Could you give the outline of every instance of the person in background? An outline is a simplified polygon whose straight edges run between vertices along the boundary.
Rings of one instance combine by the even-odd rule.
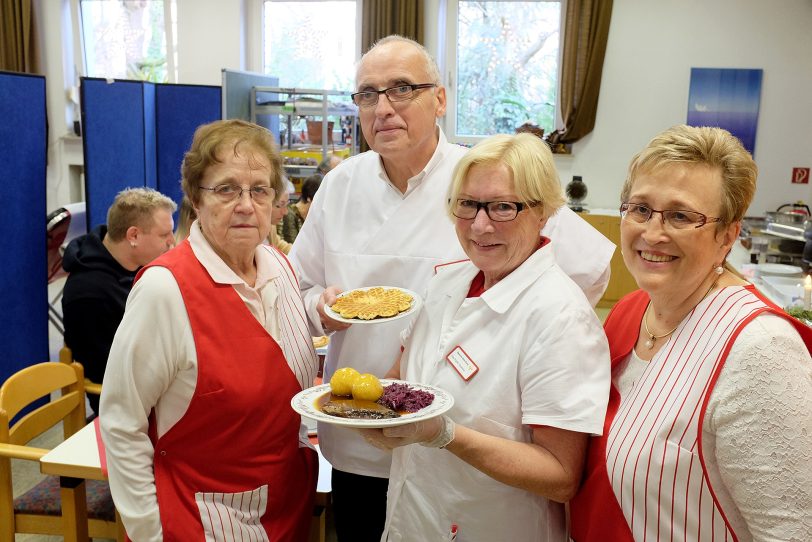
[[[612,360],[612,387],[603,436],[591,439],[584,485],[571,503],[571,536],[576,542],[666,540],[751,540],[812,541],[812,330],[779,309],[727,267],[726,258],[736,240],[756,189],[757,166],[739,140],[723,129],[680,125],[657,135],[631,162],[621,196],[621,244],[625,264],[641,289],[619,300],[605,322]]]
[[[357,67],[355,100],[363,133],[372,150],[344,160],[325,176],[289,255],[301,278],[301,286],[308,316],[320,335],[333,330],[325,365],[325,382],[337,369],[348,366],[383,377],[400,348],[400,331],[410,323],[404,319],[372,325],[351,326],[331,319],[324,312],[324,305],[331,305],[340,291],[375,285],[403,287],[423,295],[436,266],[465,258],[452,224],[446,219],[445,203],[454,167],[468,149],[449,143],[436,121],[446,112],[446,94],[435,62],[420,44],[400,36],[390,36],[377,42],[364,56]],[[391,455],[372,446],[353,430],[319,423],[318,431],[321,450],[332,465],[332,496],[337,535],[342,542],[378,541],[383,531]],[[564,205],[546,221],[544,235],[550,237],[558,264],[597,302],[606,287],[613,245]]]
[[[289,193],[286,189],[273,204],[271,211],[271,228],[267,238],[267,243],[276,248],[285,254],[289,253],[292,245],[278,234],[278,227],[282,222],[284,218],[289,212]]]
[[[549,147],[533,134],[497,135],[476,145],[456,166],[448,200],[448,211],[468,260],[440,267],[429,283],[424,306],[408,333],[402,356],[387,376],[437,386],[454,396],[454,407],[444,416],[387,429],[365,430],[368,440],[384,449],[394,449],[387,504],[386,540],[446,540],[452,524],[457,526],[458,539],[467,541],[566,542],[564,505],[579,487],[589,434],[601,434],[610,384],[608,346],[598,318],[581,289],[556,264],[549,238],[538,235],[548,217],[565,201]]]
[[[331,155],[326,158],[320,162],[317,168],[317,172],[323,176],[333,169],[342,161],[341,157],[335,155]]]
[[[141,271],[128,300],[125,314],[114,340],[103,385],[100,417],[112,495],[130,539],[140,541],[177,540],[268,540],[272,542],[300,542],[309,538],[319,458],[309,443],[306,429],[289,403],[295,393],[313,384],[318,365],[294,272],[283,255],[262,243],[271,229],[270,212],[277,192],[282,192],[281,159],[268,130],[240,120],[224,120],[198,127],[182,165],[182,187],[197,213],[188,239]]]
[[[71,349],[74,359],[82,364],[86,378],[98,383],[103,379],[110,349],[117,328],[123,316],[127,297],[132,287],[134,277],[139,269],[174,246],[172,213],[176,210],[176,204],[163,194],[148,188],[125,189],[117,195],[108,210],[106,225],[100,225],[69,243],[63,256],[63,267],[68,273],[62,299],[65,344]],[[89,404],[96,414],[99,410],[99,400],[97,395],[88,395]]]
[[[307,215],[314,196],[318,189],[323,178],[322,174],[315,174],[305,179],[302,183],[301,191],[299,199],[294,203],[289,205],[286,214],[282,216],[281,222],[277,228],[277,234],[288,243],[293,243],[301,228]]]
[[[179,211],[178,222],[175,234],[175,239],[177,245],[189,236],[191,225],[196,218],[196,213],[191,203],[185,195],[181,201]]]

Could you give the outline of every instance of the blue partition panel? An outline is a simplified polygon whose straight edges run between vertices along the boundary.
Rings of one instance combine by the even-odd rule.
[[[157,163],[157,189],[180,204],[182,197],[180,168],[184,154],[190,147],[195,130],[198,126],[221,119],[221,88],[216,86],[178,85],[162,84],[156,86],[155,104]]]
[[[118,192],[125,188],[146,186],[148,177],[154,178],[154,173],[148,174],[147,169],[151,164],[154,172],[154,150],[149,155],[145,149],[154,149],[154,129],[148,134],[145,122],[145,86],[152,86],[139,81],[117,81],[110,83],[103,79],[81,78],[82,119],[84,144],[85,186],[88,229],[106,222],[107,210]]]
[[[144,82],[143,87],[144,127],[144,165],[145,169],[144,186],[155,189],[157,189],[157,170],[156,147],[156,113],[155,100],[156,84]]]
[[[3,211],[0,215],[0,231],[4,232],[3,246],[6,257],[0,273],[0,349],[0,382],[5,381],[10,375],[27,366],[48,360],[47,277],[46,244],[46,194],[47,120],[45,102],[45,77],[5,72],[0,72],[0,161],[3,165]]]

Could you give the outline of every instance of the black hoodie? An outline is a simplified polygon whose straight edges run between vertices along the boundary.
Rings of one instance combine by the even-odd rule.
[[[63,254],[63,267],[69,274],[65,285],[62,301],[66,345],[71,348],[74,359],[83,365],[86,378],[98,383],[102,382],[111,345],[117,328],[123,317],[126,300],[137,272],[124,269],[113,257],[102,242],[107,232],[107,227],[101,224],[90,232],[71,241]],[[90,394],[89,399],[93,410],[98,413],[98,397]]]

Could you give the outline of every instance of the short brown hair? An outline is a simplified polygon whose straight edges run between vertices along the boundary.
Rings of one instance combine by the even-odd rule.
[[[726,130],[714,127],[693,127],[685,125],[678,125],[672,127],[653,138],[643,150],[633,157],[621,194],[621,201],[626,202],[631,192],[635,180],[640,173],[652,171],[663,166],[676,164],[704,166],[719,170],[722,178],[722,188],[720,216],[722,220],[717,227],[721,228],[742,219],[752,201],[755,191],[758,168],[750,154],[736,137]]]
[[[150,188],[129,188],[118,193],[107,213],[107,235],[113,241],[120,241],[124,239],[129,228],[135,226],[148,233],[154,224],[154,212],[159,209],[164,209],[172,213],[176,210],[177,206],[174,201],[157,191]]]
[[[237,119],[217,121],[198,127],[194,135],[192,145],[184,157],[181,169],[183,192],[196,207],[200,200],[200,183],[209,167],[222,161],[217,155],[229,145],[236,156],[239,154],[239,149],[244,146],[258,152],[267,158],[271,166],[269,174],[271,187],[275,190],[277,197],[286,189],[282,179],[282,161],[271,132],[261,126]]]

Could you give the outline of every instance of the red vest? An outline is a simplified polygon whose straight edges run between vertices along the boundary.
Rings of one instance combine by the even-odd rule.
[[[232,286],[215,283],[193,253],[188,240],[150,264],[169,268],[178,284],[189,318],[197,355],[198,375],[194,394],[185,415],[163,435],[155,441],[154,469],[164,540],[261,540],[296,542],[307,539],[312,514],[318,464],[316,452],[299,446],[300,416],[291,409],[290,400],[301,388],[279,346],[250,312]],[[151,420],[151,434],[155,436],[155,423]]]
[[[699,460],[692,468],[694,476],[699,475],[700,482],[691,484],[689,495],[699,491],[708,496],[714,510],[711,514],[721,519],[715,527],[727,532],[734,541],[736,536],[715,493],[705,468],[701,428],[706,406],[731,347],[741,330],[759,314],[772,313],[785,318],[797,329],[808,348],[812,347],[812,330],[787,315],[750,286],[715,294],[711,304],[702,307],[706,313],[693,313],[690,317],[698,326],[683,325],[668,344],[669,348],[679,343],[688,344],[703,334],[715,333],[719,336],[707,343],[721,352],[716,358],[708,357],[707,363],[718,362],[705,368],[704,373],[694,372],[691,380],[687,377],[680,382],[691,382],[690,386],[695,390],[693,400],[698,409],[686,408],[672,421],[663,418],[664,427],[685,427],[685,438],[696,440]],[[603,436],[591,438],[582,488],[570,504],[571,518],[571,538],[577,542],[603,541],[624,542],[635,540],[628,522],[628,515],[642,523],[647,517],[667,521],[675,511],[671,504],[673,495],[660,494],[659,512],[657,502],[639,502],[636,509],[628,494],[625,501],[630,508],[625,515],[619,503],[617,489],[611,483],[607,464],[612,454],[606,444],[612,443],[614,455],[613,469],[634,468],[636,460],[618,465],[617,447],[631,445],[623,439],[645,437],[647,417],[638,412],[627,412],[625,419],[616,419],[620,406],[620,395],[612,385]],[[613,309],[606,321],[605,328],[609,341],[613,369],[630,354],[638,338],[640,323],[649,300],[645,292],[637,291],[622,299]],[[666,458],[665,451],[660,455],[659,448],[655,459],[649,455],[642,461],[650,465],[649,472],[662,477],[670,465],[658,463]],[[685,525],[698,525],[702,519],[693,516],[698,506],[689,499],[688,508],[681,507]],[[714,324],[702,329],[704,317],[715,321],[727,318],[736,324],[729,328]],[[664,379],[667,371],[676,370],[679,362],[657,370],[661,374],[649,374],[648,380]],[[637,397],[653,403],[658,390],[644,387]],[[682,361],[691,360],[692,371],[700,366],[695,356],[683,356]],[[657,526],[655,521],[650,527],[656,532],[669,532],[669,525]],[[675,394],[678,386],[664,386],[660,383],[664,394]],[[638,477],[635,484],[651,483],[644,477]],[[650,411],[647,416],[661,415],[661,411]],[[657,355],[672,355],[663,348]],[[679,467],[684,476],[686,465],[684,461]],[[647,441],[645,451],[649,453],[651,441]],[[695,377],[699,374],[705,375],[699,381]],[[644,524],[638,523],[635,533]],[[689,536],[686,530],[685,539],[693,539]],[[661,487],[672,487],[670,482]],[[635,400],[631,393],[628,401]],[[739,316],[732,316],[736,309]]]

